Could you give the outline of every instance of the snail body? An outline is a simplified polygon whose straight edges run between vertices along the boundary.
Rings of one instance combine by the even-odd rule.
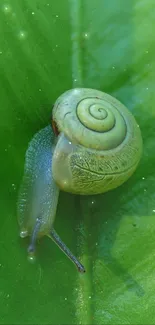
[[[116,99],[109,95],[100,91],[86,88],[78,88],[67,91],[56,100],[52,113],[52,119],[58,131],[59,135],[55,137],[50,126],[43,129],[36,134],[30,143],[26,156],[24,176],[18,202],[19,221],[21,230],[21,237],[31,235],[31,243],[28,250],[31,257],[34,253],[36,239],[44,235],[50,236],[56,243],[76,265],[81,272],[84,272],[84,268],[81,264],[73,255],[54,230],[53,225],[56,212],[59,194],[59,190],[84,195],[104,193],[117,187],[124,183],[134,172],[140,160],[142,152],[142,139],[140,130],[133,116],[125,106]]]
[[[51,174],[52,156],[54,148],[52,144],[54,140],[54,136],[51,131],[51,127],[47,126],[36,134],[31,141],[27,150],[25,160],[25,166],[23,179],[19,194],[18,204],[18,208],[19,224],[22,229],[21,232],[21,237],[26,237],[27,235],[31,235],[32,230],[35,226],[37,220],[42,220],[38,233],[38,237],[45,235],[52,226],[55,217],[59,193],[59,189],[53,179],[52,172]]]

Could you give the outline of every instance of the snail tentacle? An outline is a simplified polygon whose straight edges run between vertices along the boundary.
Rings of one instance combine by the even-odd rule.
[[[39,218],[37,218],[36,221],[34,228],[32,231],[30,242],[29,246],[28,247],[28,256],[29,260],[33,261],[32,260],[34,259],[35,255],[35,249],[36,243],[38,236],[41,226],[41,219]]]
[[[80,273],[85,273],[85,269],[84,267],[72,253],[70,250],[61,239],[57,233],[54,229],[55,228],[52,228],[48,236],[54,241],[57,245],[66,255],[74,264],[77,268]]]

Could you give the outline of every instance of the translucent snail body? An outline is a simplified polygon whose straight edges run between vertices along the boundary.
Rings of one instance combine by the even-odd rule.
[[[133,116],[126,107],[113,97],[98,90],[77,88],[68,91],[63,94],[57,99],[52,112],[54,122],[58,130],[59,136],[55,137],[50,126],[40,131],[32,140],[27,151],[25,165],[25,171],[18,202],[18,211],[22,237],[29,235],[32,237],[28,251],[30,256],[34,256],[36,239],[44,235],[50,236],[56,243],[75,264],[80,272],[84,272],[84,268],[62,241],[55,231],[53,225],[56,212],[59,194],[59,189],[72,193],[84,195],[104,193],[117,187],[124,183],[134,172],[140,160],[142,152],[142,139],[140,130]]]

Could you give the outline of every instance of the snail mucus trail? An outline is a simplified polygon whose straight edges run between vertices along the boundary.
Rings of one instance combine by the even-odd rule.
[[[83,88],[76,88],[68,91],[63,94],[57,99],[52,111],[52,124],[54,133],[50,125],[41,130],[34,136],[29,145],[26,154],[23,180],[20,189],[18,201],[18,217],[20,228],[20,237],[31,236],[30,243],[28,250],[29,260],[33,260],[35,255],[35,248],[37,239],[45,235],[49,236],[70,259],[81,273],[85,272],[85,268],[72,253],[69,249],[63,242],[53,227],[60,190],[76,194],[86,195],[103,193],[113,189],[124,183],[133,173],[136,169],[141,157],[142,151],[142,139],[140,130],[133,116],[124,105],[111,96],[98,90]]]

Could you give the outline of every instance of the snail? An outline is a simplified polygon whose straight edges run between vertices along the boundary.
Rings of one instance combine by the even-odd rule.
[[[76,194],[85,195],[104,193],[119,186],[129,179],[136,169],[142,154],[142,139],[140,129],[130,111],[121,103],[110,95],[98,90],[83,88],[77,88],[66,91],[55,102],[52,112],[53,133],[51,124],[39,131],[33,138],[30,143],[26,153],[24,174],[18,200],[18,217],[20,228],[20,237],[31,236],[28,252],[29,259],[34,259],[37,239],[45,235],[49,236],[71,260],[76,266],[81,273],[85,272],[85,268],[64,243],[54,229],[54,223],[60,190]]]

